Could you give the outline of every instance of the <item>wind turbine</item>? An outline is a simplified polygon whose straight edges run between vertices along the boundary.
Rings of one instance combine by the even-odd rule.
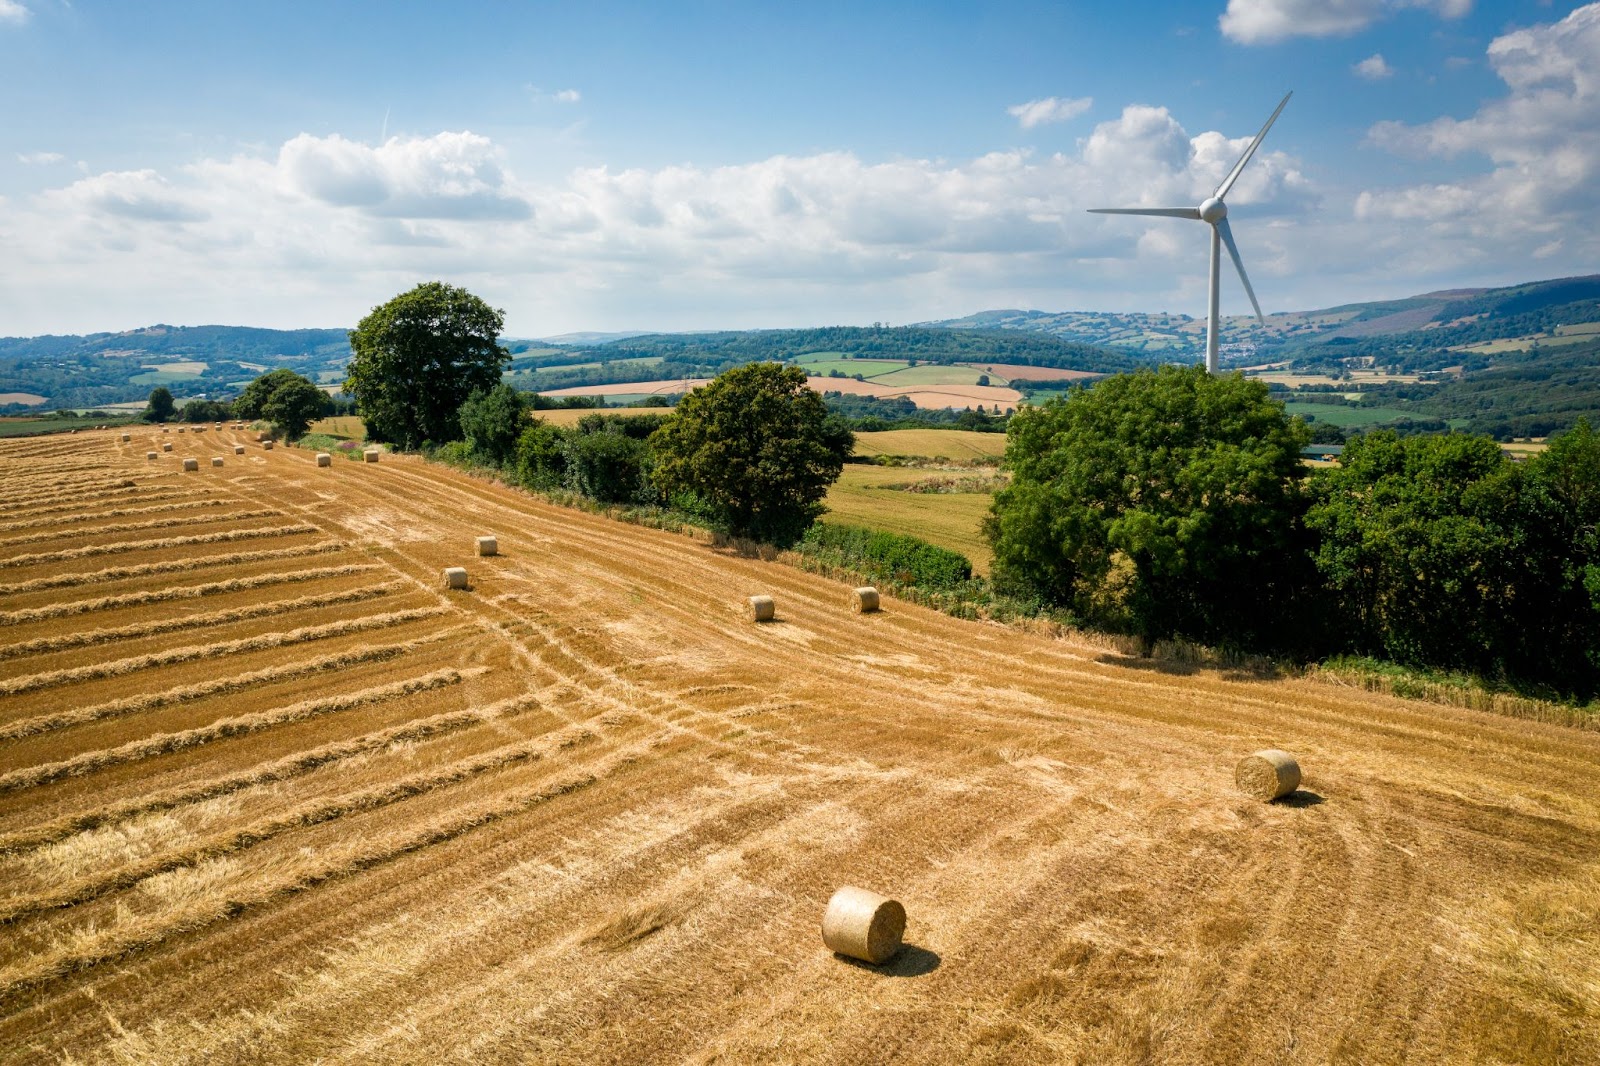
[[[1264,318],[1246,273],[1227,220],[1228,211],[1224,199],[1293,94],[1287,93],[1233,168],[1212,195],[1197,207],[1165,208],[1123,208],[1089,209],[1093,213],[1137,215],[1171,217],[1202,221],[1211,224],[1209,271],[1209,301],[1206,352],[1207,372],[1216,373],[1218,369],[1220,277],[1220,247],[1225,243],[1260,323],[1264,326]]]

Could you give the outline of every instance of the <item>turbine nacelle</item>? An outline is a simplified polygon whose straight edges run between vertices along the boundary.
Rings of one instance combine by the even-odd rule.
[[[1198,208],[1200,220],[1214,225],[1227,217],[1227,206],[1220,197],[1213,196],[1202,202]]]

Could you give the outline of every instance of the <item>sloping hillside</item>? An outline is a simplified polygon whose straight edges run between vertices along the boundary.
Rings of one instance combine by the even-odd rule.
[[[1426,705],[1306,680],[1265,680],[1122,658],[1112,648],[955,620],[891,599],[880,614],[852,615],[843,585],[691,539],[560,508],[410,457],[318,467],[307,451],[262,448],[232,433],[161,433],[0,441],[0,1045],[8,1062],[1093,1063],[1282,1061],[1580,1063],[1600,1058],[1600,992],[1593,963],[1600,917],[1600,733]],[[817,925],[838,885],[863,884],[905,902],[908,947],[881,969],[845,961],[823,949]],[[1234,790],[1234,761],[1268,744],[1297,752],[1307,777],[1290,801],[1264,806]],[[758,627],[740,613],[751,593],[775,596],[778,620]],[[472,588],[444,591],[441,567],[466,565]],[[474,557],[474,536],[497,535],[500,555]]]

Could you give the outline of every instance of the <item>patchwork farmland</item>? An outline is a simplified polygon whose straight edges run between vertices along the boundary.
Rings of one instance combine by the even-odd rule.
[[[176,435],[143,429],[0,442],[0,1058],[8,1062],[1246,1062],[1591,1062],[1599,1060],[1600,733],[1429,705],[1307,680],[1270,680],[1123,658],[1111,647],[959,621],[890,599],[879,614],[852,614],[845,585],[668,533],[613,523],[401,455],[319,468],[311,451],[262,447],[232,430]],[[820,943],[822,908],[847,883],[891,895],[906,906],[906,948],[880,968],[838,959]],[[1269,806],[1234,789],[1234,762],[1265,746],[1295,752],[1306,774],[1300,792]],[[752,594],[775,597],[777,620],[754,626],[741,612]],[[449,566],[468,569],[467,590],[443,588]],[[474,556],[478,535],[497,536],[498,555]]]

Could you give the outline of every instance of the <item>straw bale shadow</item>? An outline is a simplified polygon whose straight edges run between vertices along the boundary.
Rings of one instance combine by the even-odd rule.
[[[885,963],[877,965],[840,954],[835,954],[836,959],[855,968],[889,977],[910,978],[924,976],[938,969],[942,961],[940,956],[931,950],[910,944],[903,944],[898,952]]]
[[[1327,801],[1321,794],[1305,789],[1298,789],[1274,801],[1275,805],[1299,809],[1307,808],[1323,804]]]

